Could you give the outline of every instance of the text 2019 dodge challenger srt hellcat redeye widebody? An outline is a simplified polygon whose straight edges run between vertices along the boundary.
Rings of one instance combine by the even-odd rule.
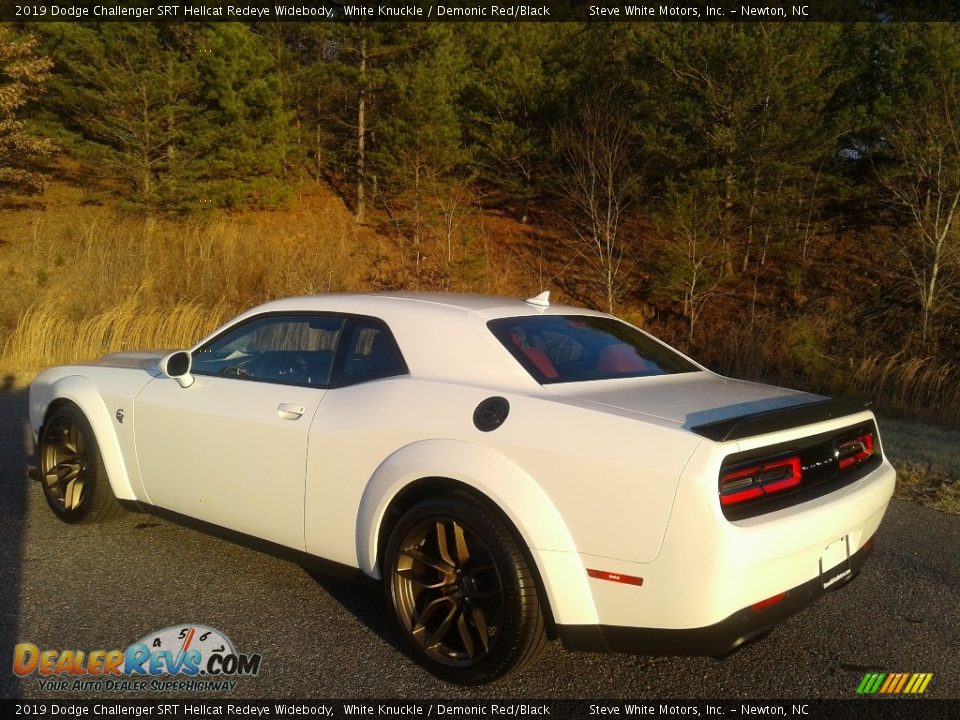
[[[442,679],[465,684],[494,680],[533,662],[548,638],[559,637],[570,649],[720,656],[763,634],[792,613],[855,576],[863,563],[893,491],[895,472],[883,454],[873,415],[863,401],[837,400],[718,376],[629,324],[599,312],[550,303],[546,294],[524,301],[468,295],[396,293],[299,297],[270,302],[241,315],[186,352],[109,354],[100,361],[48,369],[30,387],[30,418],[38,443],[38,476],[53,513],[68,523],[102,520],[123,505],[184,522],[308,565],[343,570],[378,580],[411,656]]]

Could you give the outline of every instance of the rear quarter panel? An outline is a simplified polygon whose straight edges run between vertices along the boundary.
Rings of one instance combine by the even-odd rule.
[[[327,392],[310,434],[306,496],[307,549],[314,552],[333,547],[333,559],[362,565],[357,548],[377,541],[369,535],[350,548],[344,540],[376,532],[380,517],[370,520],[372,527],[355,531],[350,525],[361,502],[371,503],[366,487],[390,458],[418,442],[423,464],[421,477],[441,475],[473,485],[499,503],[533,548],[551,551],[573,551],[645,562],[655,558],[661,546],[681,472],[701,439],[668,423],[660,424],[527,394],[495,392],[485,388],[404,377]],[[510,414],[502,426],[491,432],[482,432],[473,425],[472,414],[478,403],[491,395],[503,395],[510,403]],[[482,449],[490,463],[464,461],[460,467],[431,455],[429,439]],[[536,492],[521,494],[516,485],[529,482],[536,485]],[[542,522],[549,516],[562,526],[553,532]],[[389,499],[375,502],[385,507]]]

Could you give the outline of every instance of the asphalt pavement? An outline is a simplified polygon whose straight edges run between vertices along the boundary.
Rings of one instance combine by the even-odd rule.
[[[57,522],[45,504],[40,486],[24,476],[30,446],[26,423],[26,390],[0,390],[0,559],[0,698],[226,697],[231,698],[479,698],[496,699],[573,698],[737,698],[741,699],[852,698],[866,671],[934,673],[925,695],[932,698],[960,698],[960,518],[894,500],[877,537],[876,548],[861,577],[781,625],[764,639],[723,660],[570,653],[555,642],[533,668],[493,686],[463,689],[438,681],[399,652],[379,594],[364,587],[311,574],[297,566],[150,516],[130,513],[107,524],[75,527]],[[123,649],[136,640],[165,627],[192,623],[215,627],[231,639],[239,652],[262,655],[259,675],[240,679],[230,693],[80,692],[43,690],[36,672],[21,679],[11,671],[14,645],[30,642],[42,649]]]

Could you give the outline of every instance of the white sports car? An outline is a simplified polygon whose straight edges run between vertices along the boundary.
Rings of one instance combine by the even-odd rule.
[[[396,293],[299,297],[271,302],[246,312],[186,352],[110,354],[98,362],[49,369],[37,377],[30,390],[30,419],[38,444],[38,477],[53,513],[69,524],[105,519],[124,506],[183,522],[310,566],[378,579],[412,657],[438,676],[463,685],[491,681],[533,662],[548,639],[558,637],[571,649],[677,655],[725,655],[855,575],[863,563],[894,488],[895,472],[883,455],[874,417],[864,401],[839,400],[718,376],[635,327],[600,312],[550,304],[547,293],[526,301],[467,295]]]

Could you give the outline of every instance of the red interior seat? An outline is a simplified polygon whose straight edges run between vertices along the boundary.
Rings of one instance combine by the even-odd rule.
[[[517,333],[511,334],[511,340],[517,348],[521,350],[534,365],[546,378],[553,379],[557,378],[559,375],[548,354],[543,350],[538,348],[526,346],[523,337]]]
[[[597,362],[597,371],[605,373],[621,373],[644,372],[649,371],[649,366],[636,352],[634,348],[622,343],[616,343],[608,346],[601,352]]]
[[[558,377],[558,373],[547,353],[543,350],[536,348],[522,348],[522,350],[527,357],[545,377],[553,379]]]

